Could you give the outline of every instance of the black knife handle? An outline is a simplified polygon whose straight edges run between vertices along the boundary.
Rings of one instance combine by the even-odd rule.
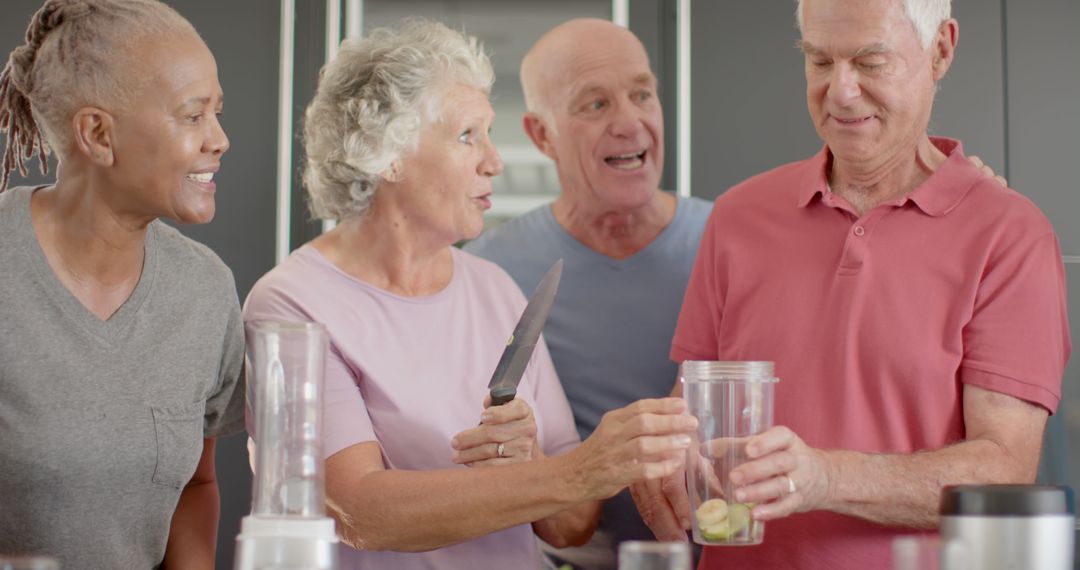
[[[510,387],[495,387],[490,392],[492,406],[497,406],[502,405],[512,400],[516,397],[516,388]]]

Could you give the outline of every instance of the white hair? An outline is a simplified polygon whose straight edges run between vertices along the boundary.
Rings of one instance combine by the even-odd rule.
[[[382,173],[405,153],[416,148],[422,126],[440,120],[444,88],[459,82],[489,93],[495,74],[476,37],[468,37],[439,23],[420,19],[407,19],[394,26],[372,30],[365,39],[344,41],[336,57],[322,69],[316,95],[306,111],[304,134],[306,165],[303,176],[312,214],[315,218],[338,220],[360,216],[366,212],[380,183]]]
[[[902,0],[905,11],[920,38],[923,49],[930,47],[936,37],[941,24],[951,17],[951,0]],[[803,0],[797,0],[798,4],[796,14],[797,22],[801,33],[803,20]]]

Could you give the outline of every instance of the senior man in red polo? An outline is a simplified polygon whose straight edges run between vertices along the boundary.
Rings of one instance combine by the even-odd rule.
[[[769,522],[763,546],[705,549],[701,568],[861,569],[887,566],[893,536],[936,528],[939,491],[946,484],[1031,482],[1035,479],[1044,427],[1060,398],[1062,372],[1070,350],[1063,265],[1057,237],[1047,219],[1029,199],[994,182],[966,160],[960,141],[926,135],[936,88],[953,61],[959,33],[948,0],[799,0],[809,113],[826,147],[814,157],[751,178],[718,198],[704,235],[672,345],[672,360],[774,360],[780,379],[775,400],[776,427],[752,439],[746,447],[751,460],[730,473],[739,488],[734,500],[754,504],[753,517]],[[663,484],[639,485],[633,490],[643,516],[660,539],[682,539],[689,515],[684,484],[677,475]]]

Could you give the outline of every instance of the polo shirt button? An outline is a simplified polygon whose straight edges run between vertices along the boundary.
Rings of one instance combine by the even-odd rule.
[[[853,230],[854,235],[858,237],[860,237],[864,236],[865,232],[865,231],[864,227],[860,225],[856,225]]]

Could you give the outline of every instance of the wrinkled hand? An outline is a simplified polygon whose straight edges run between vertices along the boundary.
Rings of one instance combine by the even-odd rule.
[[[980,157],[973,155],[968,157],[969,161],[985,175],[991,177],[1001,185],[1007,187],[1008,185],[1007,180],[1002,176],[996,174],[990,166],[986,165]]]
[[[736,485],[735,498],[737,502],[758,504],[753,509],[753,518],[763,521],[785,517],[793,513],[820,509],[829,502],[830,486],[829,465],[824,453],[807,445],[791,430],[783,426],[776,426],[750,439],[746,448],[746,453],[750,460],[732,470],[730,475],[732,483]],[[792,484],[796,491],[790,493]]]
[[[454,463],[475,467],[516,463],[531,460],[539,455],[537,440],[537,426],[530,406],[522,399],[516,398],[500,406],[490,406],[490,396],[486,396],[484,404],[486,409],[481,416],[481,423],[476,427],[458,433],[451,441],[451,447],[455,450],[450,457]],[[502,455],[498,453],[502,445]]]
[[[659,479],[649,479],[631,485],[630,491],[639,512],[643,520],[659,541],[688,541],[686,530],[690,528],[690,510],[689,499],[685,481],[685,470],[681,468],[670,475]]]
[[[588,500],[607,499],[628,485],[642,481],[670,476],[681,468],[685,459],[685,450],[691,443],[690,432],[696,428],[697,420],[686,414],[686,403],[679,397],[641,400],[604,415],[599,425],[589,438],[567,456],[572,462],[574,474]]]

